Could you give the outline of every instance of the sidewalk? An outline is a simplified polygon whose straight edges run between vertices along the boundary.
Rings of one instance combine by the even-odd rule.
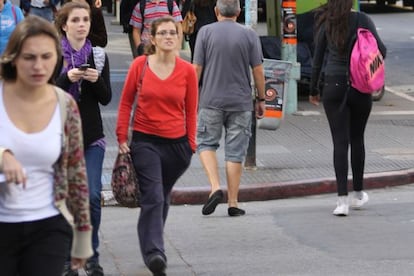
[[[321,105],[317,107],[311,105],[305,100],[299,100],[296,114],[286,115],[279,129],[272,131],[258,129],[256,140],[256,167],[244,171],[241,181],[239,202],[248,201],[267,200],[332,192],[336,191],[332,158],[332,144],[328,124]],[[366,129],[366,167],[365,188],[368,189],[414,183],[414,121],[403,115],[385,115],[389,112],[399,110],[397,106],[381,104],[394,95],[387,92],[382,101],[375,103]],[[127,35],[123,34],[121,26],[109,23],[115,17],[105,14],[109,38],[109,42],[106,48],[111,63],[111,78],[114,97],[110,105],[102,109],[103,116],[108,145],[105,158],[103,178],[105,199],[104,204],[111,205],[110,186],[111,171],[117,152],[117,144],[115,134],[116,112],[123,83],[131,58]],[[209,184],[197,155],[194,155],[190,168],[178,181],[173,191],[172,198],[172,204],[203,204],[207,198],[209,191]],[[220,148],[217,153],[219,161],[222,190],[226,190],[223,149]],[[264,34],[266,27],[263,23],[258,25],[257,30],[259,34]],[[188,59],[189,51],[184,49],[181,53],[183,58]],[[411,102],[407,102],[406,110],[412,110]]]

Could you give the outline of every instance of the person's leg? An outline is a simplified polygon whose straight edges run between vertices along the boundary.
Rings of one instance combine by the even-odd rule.
[[[29,12],[30,8],[30,2],[32,1],[28,0],[20,0],[20,7],[22,10],[25,17]]]
[[[191,62],[193,61],[195,45],[197,34],[197,32],[192,33],[194,34],[189,35],[189,43],[191,54]]]
[[[150,143],[146,142],[140,142],[133,139],[131,146],[131,155],[138,179],[141,196],[141,202],[140,214],[137,228],[141,251],[144,262],[148,266],[151,258],[156,255],[160,255],[166,261],[163,236],[164,222],[163,218],[164,204],[164,197],[162,179],[162,174],[161,159],[157,148]]]
[[[238,196],[240,181],[242,173],[242,163],[227,161],[226,164],[226,178],[228,186],[228,206],[231,207],[238,207]]]
[[[197,137],[199,157],[211,186],[211,191],[210,195],[219,189],[220,189],[220,181],[216,151],[219,146],[219,142],[221,138],[223,126],[223,114],[221,111],[209,109],[199,109],[198,120]]]
[[[363,179],[365,160],[365,154],[364,135],[369,116],[372,108],[372,97],[368,94],[364,94],[352,89],[349,94],[350,110],[350,133],[351,155],[351,164],[353,179],[353,187],[354,191],[359,191],[363,190]]]
[[[220,189],[220,180],[218,167],[218,163],[215,151],[207,150],[205,150],[199,153],[199,157],[204,169],[211,187],[211,190],[210,195],[214,193],[216,191]]]
[[[90,146],[85,149],[85,158],[88,181],[90,208],[91,223],[93,227],[92,236],[92,245],[94,254],[88,261],[86,267],[86,271],[88,275],[103,275],[103,270],[99,262],[99,254],[98,250],[99,244],[99,231],[101,220],[101,202],[102,180],[101,182],[102,174],[102,169],[104,158],[105,151],[101,146],[93,145],[95,146]]]
[[[25,223],[25,237],[26,245],[19,264],[19,276],[34,276],[38,275],[47,276],[54,276],[62,274],[65,261],[70,248],[72,237],[72,230],[70,226],[62,215],[59,215],[43,220]]]
[[[21,248],[23,245],[23,241],[21,237],[21,232],[23,231],[24,227],[22,223],[0,223],[0,259],[1,275],[13,276],[17,275],[17,269],[19,261],[20,256],[19,256]]]
[[[325,76],[325,86],[323,92],[323,103],[325,111],[329,124],[333,142],[333,146],[334,166],[337,184],[337,190],[338,196],[337,205],[333,212],[334,215],[339,216],[344,216],[348,215],[349,210],[347,182],[348,176],[348,158],[349,136],[349,108],[346,100],[348,96],[348,88],[347,81],[345,76],[337,77],[333,77]]]
[[[323,104],[330,128],[333,144],[334,167],[337,183],[337,188],[338,196],[347,196],[348,194],[347,186],[348,168],[348,156],[349,134],[348,125],[349,127],[349,111],[347,105],[343,103],[345,93],[346,93],[347,86],[341,78],[335,78],[326,76],[325,85],[323,92]]]
[[[50,22],[53,22],[53,12],[51,8],[46,8],[40,9],[31,7],[29,13],[33,15],[39,16],[45,19]]]
[[[226,175],[228,190],[228,199],[229,215],[236,214],[230,210],[238,210],[238,197],[240,181],[242,173],[242,162],[244,161],[247,151],[251,134],[251,121],[252,119],[250,110],[245,112],[226,112],[225,121],[225,149],[226,171]],[[240,209],[239,215],[243,215],[245,213]]]
[[[138,56],[137,51],[137,46],[136,48],[135,43],[133,39],[132,31],[128,33],[128,37],[131,50],[131,53],[133,57],[134,58]]]
[[[85,149],[85,158],[88,181],[89,195],[90,207],[91,223],[93,227],[92,238],[92,243],[94,254],[91,259],[99,263],[99,254],[98,250],[99,244],[99,236],[98,234],[101,221],[101,202],[102,180],[101,182],[102,174],[102,169],[104,158],[105,150],[101,147],[96,145],[94,146],[90,146]]]
[[[352,89],[349,94],[350,116],[350,132],[351,154],[352,179],[354,192],[350,202],[351,208],[355,209],[359,209],[369,201],[369,197],[367,193],[363,191],[363,182],[365,162],[365,155],[364,134],[366,126],[372,107],[372,97],[368,94],[364,94]]]
[[[214,213],[216,206],[223,200],[223,193],[220,189],[220,181],[216,151],[219,146],[219,142],[222,134],[223,124],[223,112],[218,110],[206,109],[200,109],[198,115],[197,140],[199,157],[211,187],[211,192],[207,201],[204,205],[202,211],[202,215],[208,215]]]
[[[181,143],[168,144],[160,145],[159,149],[161,154],[162,164],[162,175],[164,191],[164,203],[163,214],[164,226],[166,221],[170,204],[171,191],[174,185],[178,179],[188,168],[190,164],[192,156],[192,151],[189,143],[186,141]]]

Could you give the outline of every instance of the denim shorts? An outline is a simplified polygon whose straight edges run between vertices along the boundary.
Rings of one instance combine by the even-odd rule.
[[[216,151],[219,145],[224,125],[225,135],[224,139],[225,147],[225,161],[236,162],[243,162],[246,155],[250,137],[251,135],[251,129],[252,111],[226,111],[203,108],[199,110],[198,116],[197,137],[197,149],[199,153],[206,150]]]

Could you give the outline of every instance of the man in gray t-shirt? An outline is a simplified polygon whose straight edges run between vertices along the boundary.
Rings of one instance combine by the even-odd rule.
[[[223,193],[220,189],[219,177],[216,154],[222,134],[223,126],[225,130],[225,154],[228,195],[228,216],[234,216],[244,215],[245,211],[239,208],[237,204],[240,180],[242,172],[242,163],[245,158],[251,132],[251,113],[253,109],[250,70],[251,68],[257,92],[257,99],[255,109],[257,119],[263,118],[265,107],[265,85],[262,53],[259,39],[255,31],[235,22],[240,12],[240,5],[239,0],[218,0],[215,9],[218,22],[203,26],[200,30],[196,40],[193,63],[199,78],[202,76],[199,103],[198,125],[197,138],[199,156],[205,170],[211,186],[211,193],[201,212],[205,215],[212,214],[217,206],[223,199]]]

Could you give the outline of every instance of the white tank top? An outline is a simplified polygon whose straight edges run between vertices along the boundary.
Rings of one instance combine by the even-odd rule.
[[[62,135],[59,105],[57,103],[56,108],[48,125],[44,129],[39,132],[29,134],[24,132],[17,128],[11,121],[6,112],[3,100],[3,82],[0,82],[0,145],[10,149],[25,169],[27,178],[25,190],[21,184],[17,185],[16,184],[0,183],[0,222],[19,222],[39,220],[53,216],[59,213],[58,209],[54,206],[53,179],[53,165],[59,157],[61,149],[61,135]]]

